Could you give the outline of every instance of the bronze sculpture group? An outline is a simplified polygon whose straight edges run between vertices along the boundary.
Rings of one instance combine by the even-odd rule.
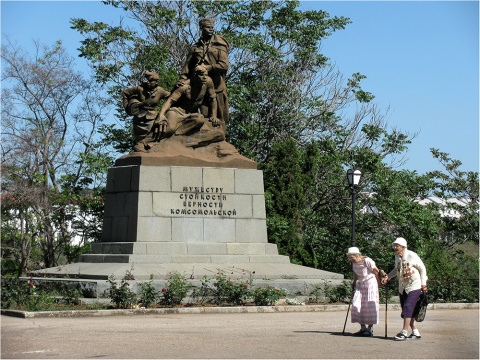
[[[210,19],[202,19],[199,24],[201,31],[201,38],[191,48],[184,66],[181,71],[179,80],[171,92],[158,86],[159,76],[156,72],[144,72],[145,80],[142,85],[126,89],[122,93],[124,107],[127,113],[133,117],[133,124],[135,140],[134,152],[151,152],[162,139],[168,139],[174,136],[184,136],[184,146],[194,148],[225,140],[226,123],[229,117],[228,102],[225,81],[225,76],[229,66],[228,53],[230,44],[220,35],[214,34],[213,23]],[[167,99],[159,112],[157,108],[162,99]]]

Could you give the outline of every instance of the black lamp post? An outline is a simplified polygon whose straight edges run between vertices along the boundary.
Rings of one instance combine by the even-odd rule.
[[[352,195],[352,220],[351,243],[351,247],[355,247],[356,246],[355,239],[355,190],[360,181],[361,175],[362,175],[360,170],[356,169],[357,170],[349,169],[347,172],[347,177],[349,185],[351,189]]]

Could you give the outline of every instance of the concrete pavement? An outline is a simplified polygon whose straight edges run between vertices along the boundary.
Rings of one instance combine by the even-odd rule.
[[[346,313],[345,308],[336,308],[340,311],[251,312],[181,313],[161,313],[145,315],[124,315],[81,317],[49,317],[19,318],[8,316],[1,316],[1,359],[24,359],[28,358],[75,359],[99,358],[118,359],[346,359],[360,358],[381,359],[479,359],[479,318],[478,303],[470,308],[459,306],[440,306],[427,312],[426,320],[418,325],[423,339],[395,342],[392,338],[401,329],[402,323],[398,310],[388,310],[388,338],[385,338],[384,311],[380,313],[380,324],[375,326],[375,335],[371,338],[360,338],[349,335],[358,330],[358,325],[347,322],[346,335],[342,335]]]

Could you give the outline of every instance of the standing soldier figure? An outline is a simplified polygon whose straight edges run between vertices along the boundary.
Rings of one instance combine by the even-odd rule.
[[[208,72],[208,76],[212,79],[217,97],[218,106],[217,117],[221,122],[220,126],[225,132],[225,124],[228,120],[229,114],[228,99],[226,89],[225,78],[229,65],[228,54],[229,48],[229,44],[222,36],[215,34],[213,29],[214,25],[211,19],[202,19],[199,23],[202,34],[198,42],[193,45],[189,53],[185,64],[180,74],[179,86],[183,85],[185,81],[193,76],[196,66],[200,65],[204,65]],[[206,118],[208,115],[208,105],[206,102],[202,107],[201,112]]]

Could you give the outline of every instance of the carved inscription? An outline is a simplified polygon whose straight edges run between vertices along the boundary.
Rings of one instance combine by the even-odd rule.
[[[185,186],[182,193],[178,195],[181,202],[181,205],[177,208],[171,210],[171,215],[191,215],[210,216],[231,217],[236,216],[237,212],[236,209],[224,209],[224,203],[227,199],[227,196],[223,192],[223,188],[215,187],[187,187]]]

